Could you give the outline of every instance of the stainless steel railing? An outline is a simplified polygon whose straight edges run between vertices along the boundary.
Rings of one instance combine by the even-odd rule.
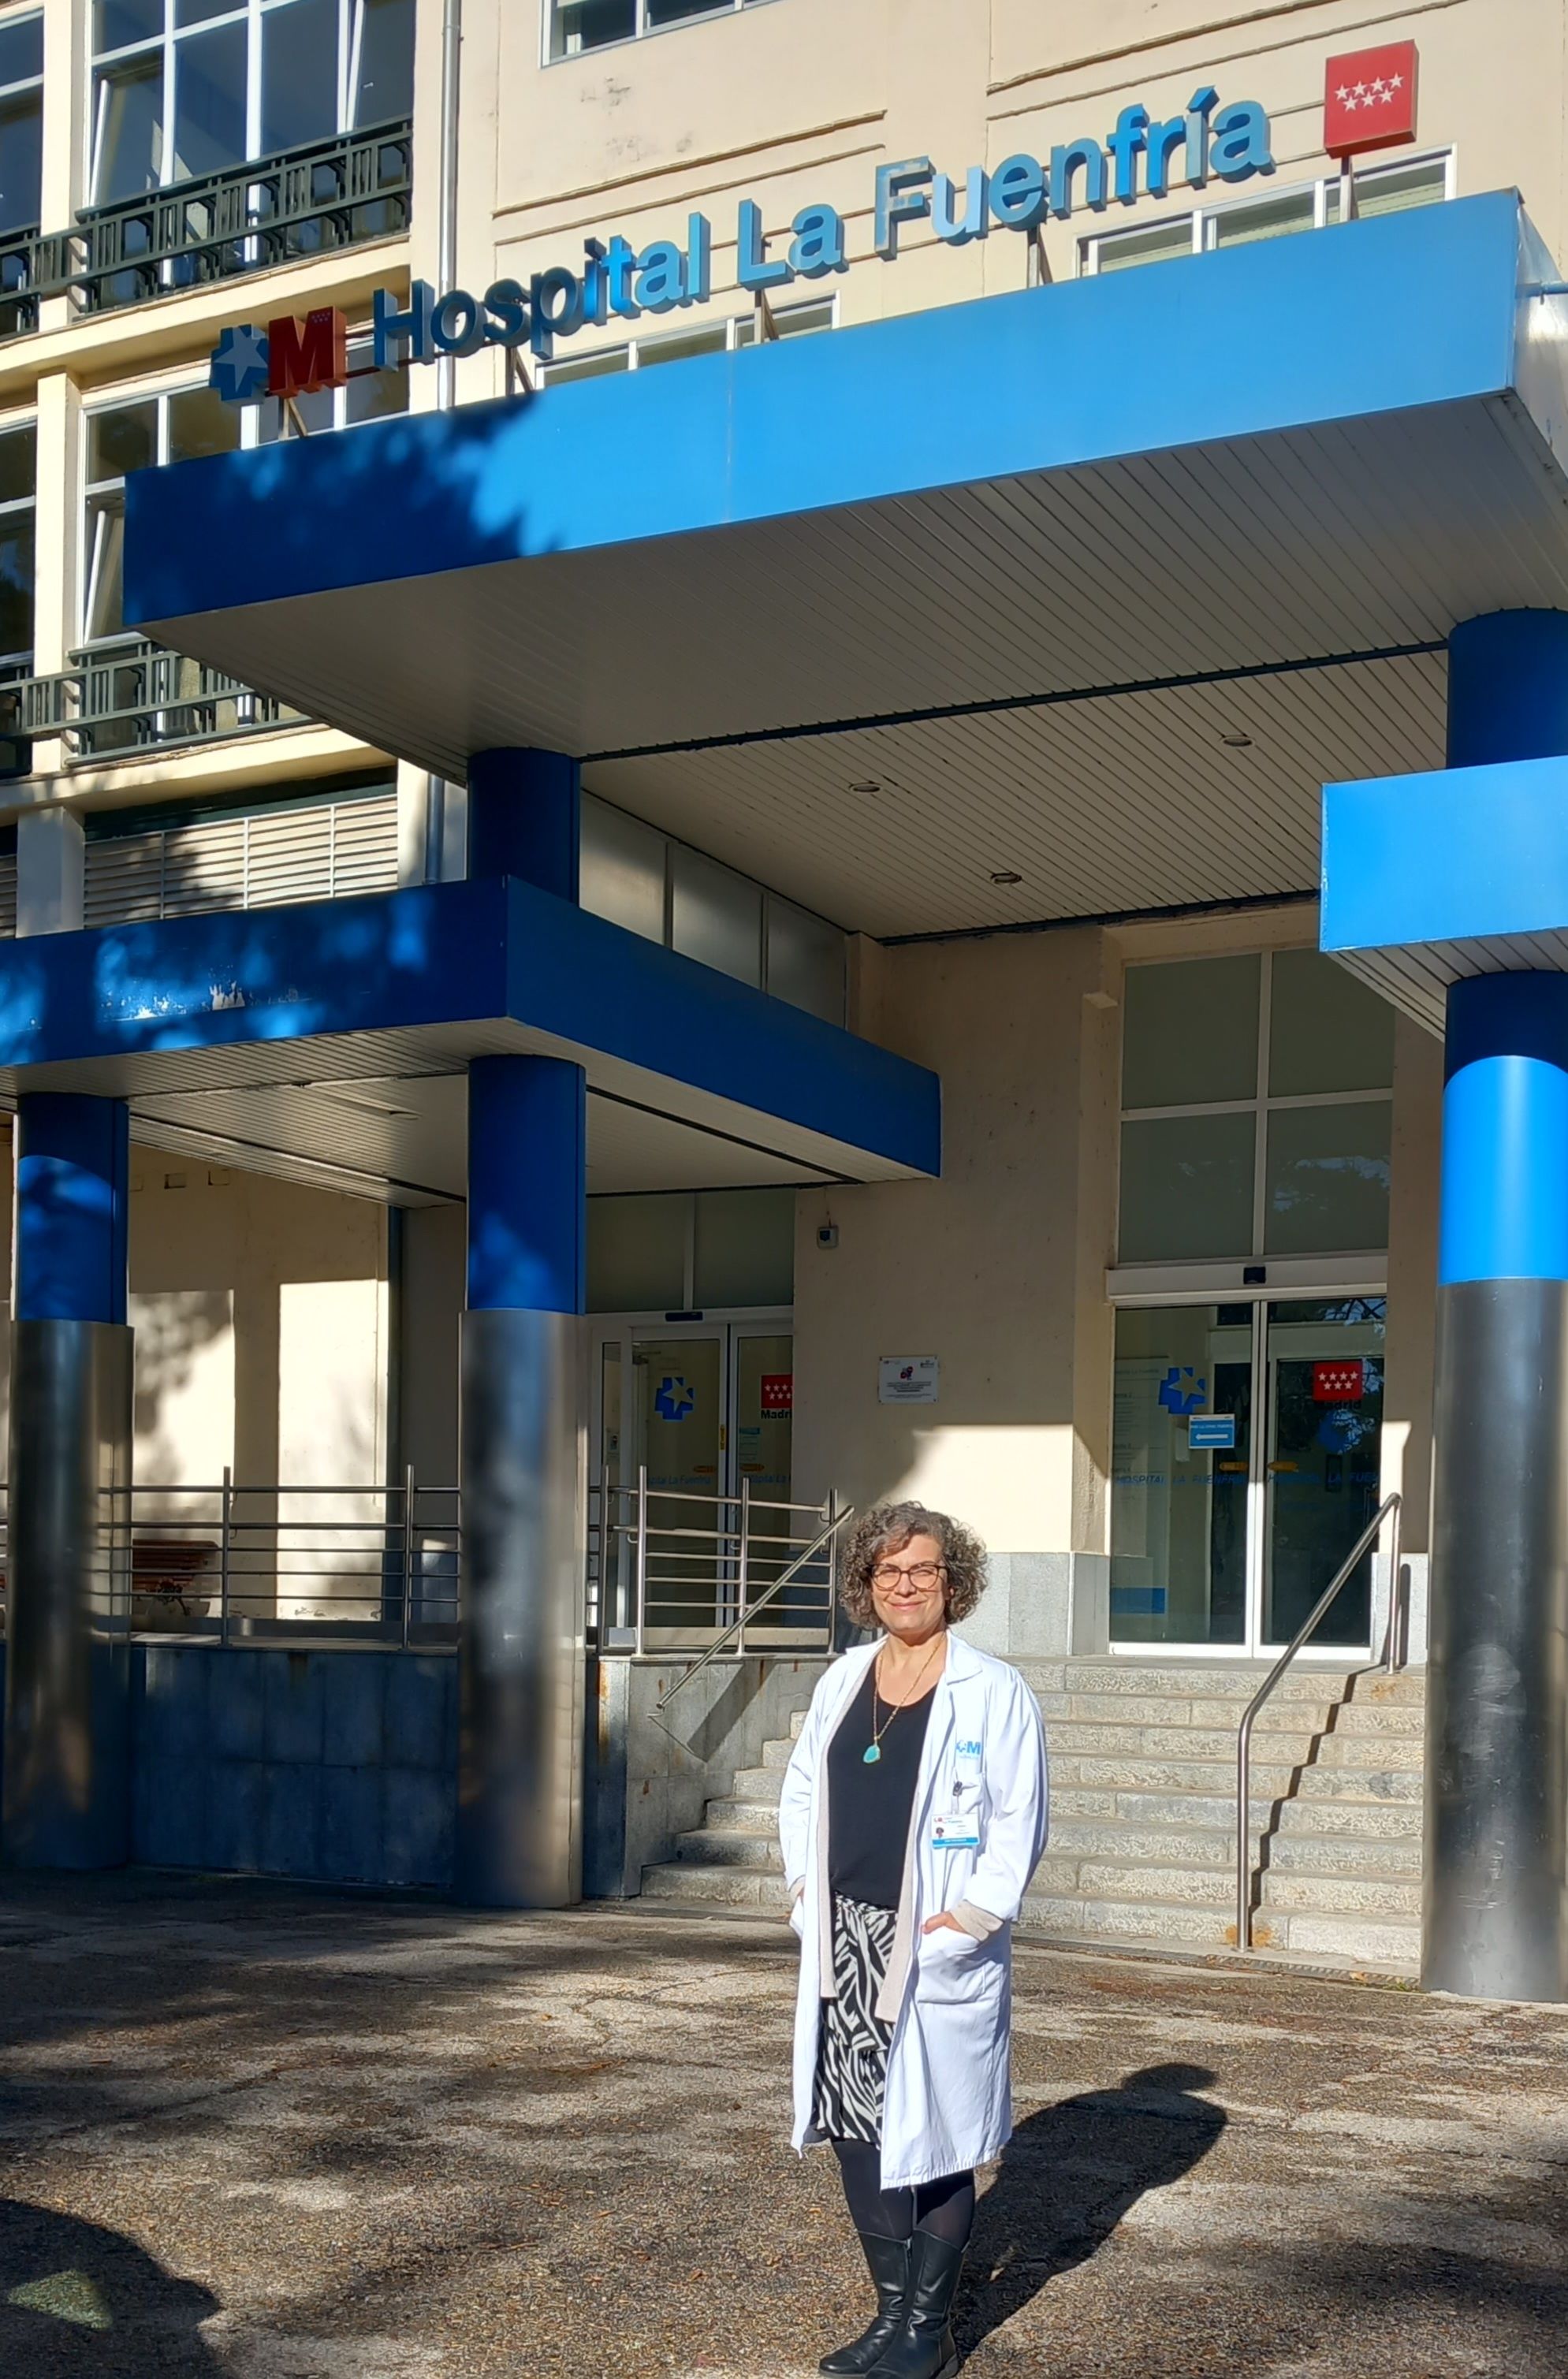
[[[459,1506],[457,1490],[419,1484],[409,1467],[398,1484],[383,1487],[239,1482],[227,1469],[217,1487],[132,1488],[132,1631],[214,1633],[223,1644],[291,1637],[425,1647],[454,1640],[459,1611]]]
[[[421,1647],[455,1642],[461,1606],[460,1491],[416,1482],[411,1469],[393,1486],[245,1482],[227,1468],[214,1485],[138,1484],[113,1496],[116,1606],[125,1590],[125,1548],[128,1545],[130,1632],[209,1639],[222,1646],[265,1641]],[[820,1505],[754,1494],[748,1479],[733,1496],[664,1487],[644,1468],[625,1485],[603,1477],[590,1487],[586,1542],[587,1641],[602,1653],[635,1658],[741,1658],[753,1653],[831,1650],[837,1620],[836,1539],[851,1513],[832,1494]],[[5,1612],[5,1485],[0,1482],[0,1617]]]
[[[642,1466],[630,1482],[615,1481],[605,1470],[590,1489],[588,1525],[588,1617],[590,1640],[603,1653],[634,1658],[714,1652],[720,1641],[730,1658],[763,1650],[826,1648],[832,1645],[836,1612],[834,1539],[847,1514],[831,1494],[821,1505],[755,1494],[748,1479],[734,1495],[664,1486]]]
[[[427,1649],[455,1642],[461,1592],[458,1491],[419,1484],[409,1469],[398,1484],[385,1487],[238,1482],[227,1469],[216,1485],[139,1485],[110,1492],[112,1535],[128,1551],[129,1630],[135,1636],[180,1636],[230,1645],[286,1641]],[[126,1589],[127,1573],[119,1569],[115,1602]]]
[[[766,1606],[776,1610],[798,1574],[810,1564],[823,1558],[827,1564],[830,1581],[836,1577],[837,1540],[840,1530],[853,1516],[853,1506],[832,1508],[816,1538],[757,1599],[749,1616],[754,1622]],[[720,1633],[684,1673],[663,1689],[651,1716],[672,1741],[676,1739],[666,1722],[666,1714],[676,1697],[717,1660],[744,1656],[748,1614],[743,1609],[740,1617]],[[833,1630],[830,1623],[825,1649],[831,1649]],[[754,1624],[753,1639],[755,1645],[756,1631]]]
[[[1250,1740],[1256,1719],[1301,1648],[1310,1637],[1366,1554],[1377,1544],[1386,1521],[1392,1520],[1388,1626],[1380,1664],[1390,1675],[1402,1664],[1404,1654],[1404,1588],[1400,1562],[1399,1520],[1403,1498],[1397,1491],[1386,1497],[1337,1572],[1248,1706],[1238,1728],[1236,1807],[1236,1948],[1245,1951],[1252,1949],[1250,1787]]]

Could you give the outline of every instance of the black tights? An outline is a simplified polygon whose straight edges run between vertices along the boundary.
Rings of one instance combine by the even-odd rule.
[[[834,2140],[832,2144],[839,2165],[845,2197],[854,2228],[862,2234],[899,2240],[909,2239],[917,2228],[932,2234],[960,2249],[968,2243],[975,2209],[974,2174],[971,2169],[915,2186],[885,2191],[880,2186],[881,2149],[862,2144]]]

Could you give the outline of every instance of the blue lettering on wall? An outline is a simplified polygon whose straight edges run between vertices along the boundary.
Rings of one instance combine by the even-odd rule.
[[[959,177],[936,171],[928,155],[883,163],[875,171],[873,242],[877,256],[896,260],[902,233],[927,222],[936,241],[954,247],[986,237],[993,225],[1031,234],[1046,219],[1166,196],[1178,173],[1196,190],[1214,176],[1228,185],[1273,171],[1269,118],[1260,103],[1247,99],[1219,107],[1216,88],[1205,83],[1194,92],[1183,115],[1156,121],[1140,103],[1124,105],[1104,139],[1086,135],[1054,146],[1048,163],[1022,151],[989,169],[970,165]],[[707,216],[693,212],[684,239],[660,238],[637,248],[620,233],[586,240],[581,272],[556,265],[532,274],[528,282],[501,278],[478,298],[459,288],[438,296],[428,283],[415,281],[405,304],[392,291],[377,291],[372,297],[373,351],[377,368],[526,344],[546,360],[561,336],[708,302],[712,295],[713,227]],[[736,280],[740,288],[761,294],[849,269],[846,221],[838,206],[814,201],[794,214],[787,253],[771,254],[761,207],[743,198],[736,214]]]
[[[789,254],[790,270],[797,276],[809,279],[846,269],[845,231],[842,217],[834,207],[815,204],[802,210],[795,217],[791,227],[794,235]]]

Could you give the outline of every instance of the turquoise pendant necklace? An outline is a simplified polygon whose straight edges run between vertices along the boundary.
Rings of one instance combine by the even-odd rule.
[[[881,1739],[896,1717],[913,1697],[914,1689],[921,1684],[933,1656],[929,1654],[918,1673],[910,1691],[901,1702],[888,1705],[889,1716],[878,1725],[877,1711],[882,1703],[878,1678],[879,1657],[873,1669],[874,1697],[873,1718],[873,1740],[862,1754],[862,1763],[868,1765],[878,1764],[882,1757]],[[939,1633],[933,1645],[933,1653],[941,1647],[942,1638]]]

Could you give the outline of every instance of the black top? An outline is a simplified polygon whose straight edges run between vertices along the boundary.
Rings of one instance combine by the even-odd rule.
[[[832,1892],[871,1906],[895,1910],[899,1902],[917,1776],[933,1699],[932,1692],[896,1710],[876,1694],[876,1666],[874,1660],[830,1743],[827,1758],[829,1809],[829,1880]],[[873,1739],[874,1696],[876,1701],[876,1727],[881,1731],[879,1760],[868,1766],[863,1757]]]

